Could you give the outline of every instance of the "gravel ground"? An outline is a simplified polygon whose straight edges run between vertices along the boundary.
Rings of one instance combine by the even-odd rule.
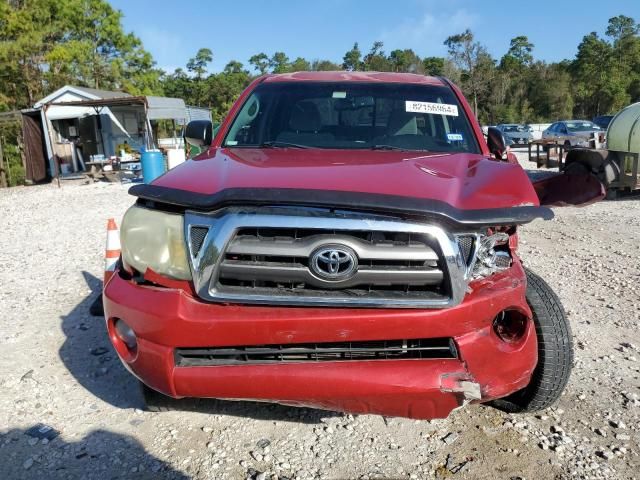
[[[132,200],[122,185],[66,183],[59,190],[55,185],[0,190],[1,231],[0,236],[0,436],[0,479],[112,478],[281,479],[350,478],[488,478],[492,479],[577,478],[640,478],[640,196],[578,208],[557,209],[554,221],[537,221],[521,229],[521,255],[525,263],[552,284],[567,309],[575,337],[576,353],[575,368],[566,393],[555,407],[536,415],[508,415],[485,406],[472,406],[453,413],[447,420],[417,421],[366,415],[360,416],[247,402],[204,401],[186,404],[182,412],[146,413],[135,381],[123,368],[109,344],[102,319],[89,316],[88,308],[100,289],[106,218],[120,218]],[[38,423],[50,426],[60,435],[50,441],[25,434]]]

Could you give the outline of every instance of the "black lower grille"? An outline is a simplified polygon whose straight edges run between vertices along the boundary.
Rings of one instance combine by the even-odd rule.
[[[457,351],[452,338],[434,338],[432,339],[418,339],[373,341],[264,345],[202,348],[179,348],[175,350],[175,362],[177,366],[203,366],[284,363],[352,361],[426,359],[446,359],[457,358]]]

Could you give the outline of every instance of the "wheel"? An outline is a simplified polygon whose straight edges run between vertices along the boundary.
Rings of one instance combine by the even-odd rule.
[[[532,311],[538,343],[538,363],[532,375],[529,385],[523,389],[507,397],[494,401],[493,405],[502,410],[512,413],[521,413],[537,411],[548,407],[558,400],[568,382],[573,362],[573,344],[570,326],[563,308],[557,296],[544,280],[529,270],[525,268],[527,280],[526,299]]]
[[[175,410],[177,408],[176,404],[177,400],[174,399],[154,390],[143,383],[139,382],[144,400],[145,404],[146,410],[153,412],[163,412]]]

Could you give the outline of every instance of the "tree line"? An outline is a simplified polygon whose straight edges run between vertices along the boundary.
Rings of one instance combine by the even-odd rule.
[[[494,58],[469,29],[444,40],[448,55],[421,57],[410,48],[386,51],[382,42],[377,41],[366,51],[356,42],[338,62],[326,59],[289,58],[285,52],[257,53],[249,58],[245,64],[233,59],[219,73],[208,72],[214,53],[208,48],[200,48],[184,67],[168,73],[159,69],[139,38],[123,30],[121,13],[104,0],[4,0],[0,5],[0,111],[30,107],[40,98],[66,84],[125,91],[134,95],[163,95],[183,98],[187,104],[209,107],[215,120],[220,120],[243,89],[259,74],[314,70],[385,71],[447,76],[459,84],[482,122],[492,124],[503,122],[546,122],[569,117],[590,118],[596,115],[614,113],[631,102],[640,100],[640,25],[632,18],[622,15],[609,19],[604,36],[589,32],[579,44],[574,58],[556,62],[547,62],[535,58],[535,47],[525,35],[512,38],[502,58]]]

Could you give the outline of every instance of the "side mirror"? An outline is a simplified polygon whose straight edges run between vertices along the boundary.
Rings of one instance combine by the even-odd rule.
[[[212,122],[207,120],[195,120],[188,123],[184,135],[185,141],[191,145],[199,147],[207,147],[211,144],[213,137],[213,131]]]
[[[496,159],[502,159],[507,149],[506,145],[506,141],[504,135],[498,128],[494,127],[489,127],[487,135],[487,142],[490,153],[495,156]]]

